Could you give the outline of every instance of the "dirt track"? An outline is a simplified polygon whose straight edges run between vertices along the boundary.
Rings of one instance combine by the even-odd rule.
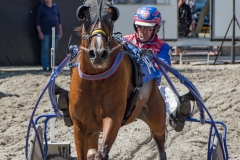
[[[38,71],[20,71],[16,72],[0,72],[0,113],[1,117],[0,126],[0,159],[15,160],[20,160],[25,159],[25,139],[27,127],[32,110],[41,91],[48,81],[50,73]],[[240,108],[239,110],[240,101],[239,97],[240,93],[240,65],[227,65],[225,66],[191,66],[177,67],[184,75],[192,81],[199,91],[205,104],[209,110],[214,119],[223,121],[227,126],[227,143],[229,151],[229,160],[240,160],[240,149],[239,145],[240,141]],[[177,133],[169,128],[168,136],[166,144],[166,149],[168,160],[200,160],[207,159],[207,145],[210,124],[202,125],[198,123],[188,122],[182,132]],[[110,159],[119,160],[140,160],[151,160],[156,159],[157,155],[156,148],[154,141],[151,141],[149,128],[144,123],[137,121],[127,126],[122,127],[110,153]],[[56,140],[60,142],[63,141],[68,141],[72,142],[72,156],[76,155],[73,139],[73,128],[65,127],[62,120],[56,120]],[[49,112],[50,102],[46,93],[37,111],[37,115]],[[57,79],[57,83],[67,89],[70,81],[68,71],[64,71]],[[171,76],[174,83],[180,93],[184,93],[188,90],[175,79]],[[194,117],[199,118],[197,108]],[[163,79],[163,86],[168,84]]]

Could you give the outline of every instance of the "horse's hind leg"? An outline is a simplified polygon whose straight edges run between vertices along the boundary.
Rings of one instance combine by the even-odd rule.
[[[149,100],[146,105],[148,106],[146,107],[144,107],[139,115],[139,118],[143,120],[149,127],[152,133],[153,138],[156,140],[158,147],[158,148],[160,155],[160,159],[162,160],[166,160],[166,155],[164,150],[165,139],[166,119],[166,108],[165,103],[162,96],[161,96],[159,91],[157,87],[156,86],[156,90],[154,87],[149,98]]]

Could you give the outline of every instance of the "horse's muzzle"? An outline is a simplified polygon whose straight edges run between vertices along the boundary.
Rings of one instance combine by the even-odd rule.
[[[92,63],[95,68],[105,68],[106,66],[106,64],[105,64],[107,57],[108,59],[109,54],[107,50],[96,51],[96,50],[91,49],[90,51],[89,49],[88,56],[90,59]]]
[[[90,51],[89,49],[88,55],[90,59],[99,58],[103,60],[106,60],[107,59],[109,54],[108,51],[104,50],[98,51],[91,49]]]

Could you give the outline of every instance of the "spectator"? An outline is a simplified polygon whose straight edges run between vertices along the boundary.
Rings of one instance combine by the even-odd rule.
[[[52,45],[52,28],[55,27],[55,54],[58,47],[58,42],[62,37],[62,26],[61,24],[59,10],[56,4],[51,2],[53,1],[51,0],[44,0],[44,1],[38,8],[36,18],[36,24],[39,38],[41,41],[41,61],[42,67],[45,72],[48,68],[48,70],[51,71],[51,67],[49,58],[50,56],[49,52]]]
[[[191,34],[192,36],[194,34],[195,30],[195,26],[196,22],[194,18],[194,8],[196,1],[197,0],[186,0],[186,4],[188,4],[190,6],[192,15],[192,21],[190,26]]]
[[[190,27],[192,23],[192,19],[191,10],[189,6],[185,3],[185,0],[179,0],[178,3],[179,14],[178,25],[178,29],[179,37],[187,37],[190,32]],[[176,46],[175,49],[175,55],[179,55],[179,47]]]
[[[210,4],[209,0],[207,0],[204,7],[202,9],[199,16],[195,32],[193,33],[193,37],[198,37],[200,32],[201,32],[202,27],[204,22],[205,16],[209,13],[210,9]]]
[[[179,14],[178,23],[178,27],[179,37],[187,37],[190,32],[189,28],[190,28],[192,21],[191,8],[190,10],[189,4],[188,6],[185,2],[185,0],[179,0],[178,3]]]

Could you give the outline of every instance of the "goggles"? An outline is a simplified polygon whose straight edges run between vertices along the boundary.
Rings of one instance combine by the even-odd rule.
[[[145,30],[150,31],[154,30],[154,26],[146,26],[136,25],[136,27],[142,30],[147,29]]]

